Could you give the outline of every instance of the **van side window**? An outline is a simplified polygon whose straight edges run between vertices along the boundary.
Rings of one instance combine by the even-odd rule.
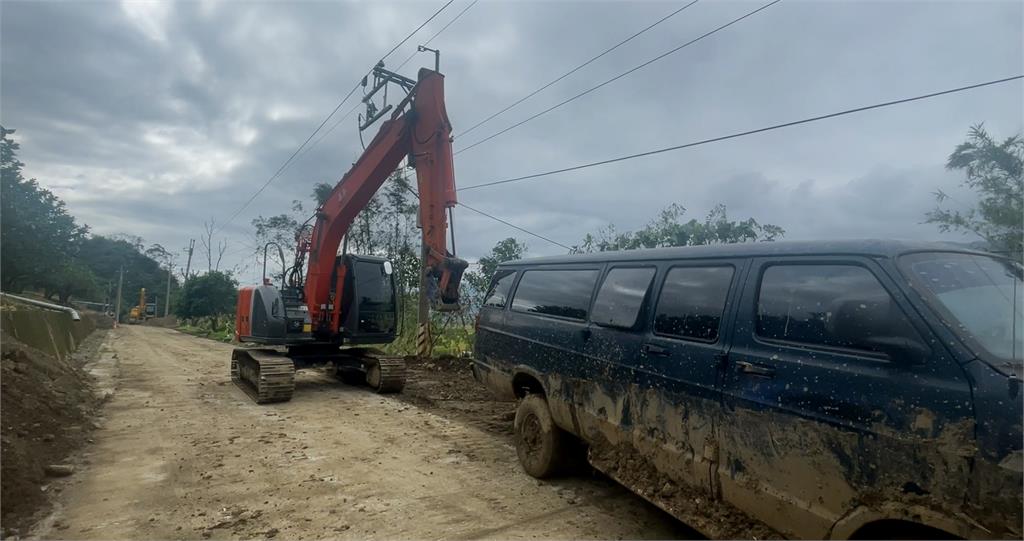
[[[513,284],[515,275],[515,271],[506,271],[503,273],[498,273],[495,278],[488,293],[483,302],[484,306],[504,307],[509,293]]]
[[[598,274],[598,270],[530,270],[524,272],[514,295],[512,305],[512,310],[565,317],[582,320],[586,319],[591,296]]]
[[[656,268],[647,268],[613,268],[607,274],[598,292],[591,317],[591,321],[599,325],[631,329],[635,324],[645,297],[654,276]]]
[[[718,338],[719,330],[727,296],[735,269],[729,265],[718,267],[680,267],[672,268],[667,275],[658,300],[654,329],[656,333],[709,342],[715,342]]]
[[[903,313],[877,279],[868,269],[854,265],[775,265],[767,268],[762,276],[758,301],[756,331],[759,336],[769,339],[826,347],[863,350],[882,354],[894,340],[921,340]]]

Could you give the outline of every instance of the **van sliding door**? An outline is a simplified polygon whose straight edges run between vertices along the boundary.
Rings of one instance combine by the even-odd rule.
[[[654,264],[641,265],[612,264],[606,272],[597,291],[591,313],[590,335],[585,348],[587,361],[586,370],[576,391],[575,401],[580,428],[587,440],[596,443],[595,451],[604,443],[614,446],[631,441],[633,424],[630,404],[636,401],[635,368],[643,337],[640,329],[644,324],[649,294],[657,269]]]
[[[675,261],[664,265],[648,323],[636,362],[637,403],[633,407],[638,445],[646,448],[640,450],[661,465],[671,465],[675,469],[668,473],[676,480],[714,493],[712,469],[716,466],[715,425],[721,414],[720,397],[720,366],[727,350],[734,299],[746,263],[742,260]]]

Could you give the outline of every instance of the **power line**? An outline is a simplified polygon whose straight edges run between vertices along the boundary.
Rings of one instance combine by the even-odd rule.
[[[532,97],[569,76],[606,55],[637,37],[643,34],[698,2],[700,0],[692,0],[692,1],[666,15],[658,20],[579,65],[567,72],[540,87],[502,109],[496,112],[484,119],[458,134],[460,137],[467,134],[500,115],[517,106]]]
[[[502,219],[489,214],[469,206],[461,202],[456,203],[460,206],[501,223],[512,228],[550,243],[563,248],[570,251],[572,248],[566,245],[541,235],[522,228]]]
[[[467,190],[526,180],[639,158],[726,140],[837,117],[870,110],[961,92],[1022,79],[1024,75],[1009,77],[897,100],[880,103],[774,125],[669,147],[559,169],[512,178],[478,184],[459,188],[458,191]]]
[[[358,82],[345,96],[332,111],[292,154],[277,170],[274,174],[265,181],[262,186],[247,199],[245,203],[230,216],[227,221],[220,225],[219,230],[221,230],[228,225],[256,199],[292,162],[299,153],[306,145],[323,127],[354,93],[359,87]]]
[[[445,31],[465,13],[476,4],[480,0],[474,0],[468,5],[439,30],[423,43],[424,46],[429,44],[438,36]],[[396,72],[406,65],[420,51],[415,51],[393,70]]]
[[[340,118],[302,153],[298,158],[300,159],[315,147],[349,117],[360,107],[361,103],[353,107]],[[428,45],[437,37],[446,30],[465,13],[476,4],[480,0],[474,0],[454,17],[444,26],[423,43],[423,45]],[[414,52],[393,70],[397,72],[413,58],[419,51]]]
[[[420,30],[428,24],[450,5],[455,1],[453,0],[449,0],[443,5],[428,18],[387,53],[380,60],[381,63],[385,60],[399,48],[415,35]]]
[[[228,225],[243,211],[286,169],[309,142],[351,97],[360,86],[363,76],[358,79],[356,84],[345,96],[331,112],[279,168],[255,193],[218,228],[218,232]],[[450,5],[455,0],[449,0],[383,56],[378,62],[382,62],[387,58]],[[373,73],[371,69],[366,75]]]
[[[467,205],[461,202],[457,202],[458,205],[491,219],[532,236],[536,237],[563,248],[567,250],[572,250],[570,247],[548,238],[511,223],[507,221],[474,208]],[[419,197],[418,192],[406,184],[401,185],[414,196],[418,199]]]
[[[471,149],[497,137],[586,95],[607,85],[631,74],[651,64],[685,48],[762,11],[780,2],[782,0],[774,0],[766,4],[710,31],[630,69],[620,74],[533,115],[521,121],[511,125],[454,153],[457,155]]]

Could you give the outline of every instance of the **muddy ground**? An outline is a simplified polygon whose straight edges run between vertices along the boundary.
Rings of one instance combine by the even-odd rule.
[[[99,346],[97,362],[91,365],[99,386],[116,390],[104,407],[91,443],[75,456],[76,474],[51,484],[56,494],[54,512],[30,533],[41,538],[89,538],[232,539],[245,538],[464,539],[487,538],[685,538],[697,533],[615,484],[596,474],[541,483],[520,472],[509,430],[513,403],[494,402],[473,381],[463,361],[414,364],[406,394],[388,397],[339,383],[320,371],[301,371],[292,402],[258,407],[229,381],[228,364],[231,346],[157,327],[127,326],[111,331]]]

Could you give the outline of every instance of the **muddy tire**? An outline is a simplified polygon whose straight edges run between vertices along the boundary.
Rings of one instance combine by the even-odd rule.
[[[561,472],[565,461],[569,435],[556,425],[552,417],[546,400],[542,395],[528,394],[520,401],[514,420],[515,445],[520,464],[529,475],[541,479],[553,476]]]

